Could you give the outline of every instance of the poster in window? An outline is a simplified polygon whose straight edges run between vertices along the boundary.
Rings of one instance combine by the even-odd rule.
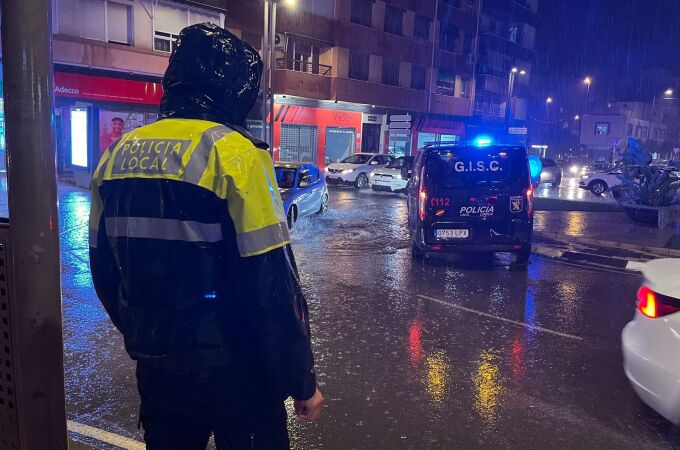
[[[145,114],[137,112],[118,112],[101,110],[99,113],[99,128],[100,144],[99,148],[100,156],[104,153],[108,146],[117,140],[125,133],[145,125]]]

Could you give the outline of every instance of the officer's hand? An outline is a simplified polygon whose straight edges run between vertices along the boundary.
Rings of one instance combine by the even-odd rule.
[[[315,393],[309,400],[295,400],[294,405],[295,413],[300,420],[309,421],[315,421],[319,416],[321,412],[324,401],[322,393],[317,388]]]

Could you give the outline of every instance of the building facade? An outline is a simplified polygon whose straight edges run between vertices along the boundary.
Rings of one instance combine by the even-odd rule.
[[[279,3],[276,43],[274,153],[276,159],[314,162],[322,166],[358,151],[409,154],[427,142],[464,140],[475,109],[475,40],[479,30],[480,0],[297,0],[294,8]],[[53,0],[53,18],[58,167],[60,175],[85,186],[107,142],[123,132],[157,120],[162,89],[159,83],[180,30],[187,25],[209,21],[221,25],[261,50],[264,24],[263,0],[204,0],[201,4],[151,0]],[[255,134],[262,134],[263,124],[260,108],[255,107],[247,123]]]
[[[586,115],[581,119],[580,128],[580,143],[583,154],[593,160],[603,160],[610,161],[620,159],[621,150],[625,150],[629,136],[635,139],[654,156],[659,159],[671,159],[672,148],[665,145],[668,141],[668,125],[664,123],[662,111],[654,105],[641,102],[618,102],[610,105],[606,114]]]
[[[484,125],[501,124],[515,128],[526,128],[528,116],[529,90],[533,70],[536,63],[536,30],[539,19],[538,12],[539,0],[482,0],[479,33],[480,34],[476,71],[476,89],[474,113]],[[513,67],[518,71],[511,75]]]

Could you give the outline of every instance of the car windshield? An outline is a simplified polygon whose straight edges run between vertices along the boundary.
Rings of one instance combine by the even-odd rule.
[[[517,148],[507,149],[493,147],[485,149],[474,147],[429,151],[425,155],[425,182],[427,187],[450,189],[497,187],[503,187],[511,183],[528,183],[528,166],[526,153]]]
[[[289,189],[294,186],[295,176],[296,170],[291,168],[277,167],[275,168],[276,174],[277,182],[280,189]]]
[[[348,157],[343,160],[342,159],[342,163],[355,164],[365,164],[371,159],[372,155],[362,154],[356,154]]]
[[[406,166],[406,159],[404,158],[398,158],[394,160],[393,160],[386,166],[387,168],[398,169]]]

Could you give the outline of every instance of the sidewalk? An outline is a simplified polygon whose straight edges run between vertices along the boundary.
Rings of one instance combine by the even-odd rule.
[[[535,229],[533,253],[542,256],[565,261],[583,263],[594,266],[620,270],[637,271],[648,261],[663,258],[680,258],[680,238],[674,228],[659,229],[633,223],[623,212],[589,212],[581,211],[559,212],[537,211],[535,219]]]
[[[569,242],[596,243],[610,246],[635,249],[680,249],[677,243],[676,230],[672,227],[661,229],[634,223],[623,212],[551,211],[537,211],[535,221],[536,238],[546,238]]]

